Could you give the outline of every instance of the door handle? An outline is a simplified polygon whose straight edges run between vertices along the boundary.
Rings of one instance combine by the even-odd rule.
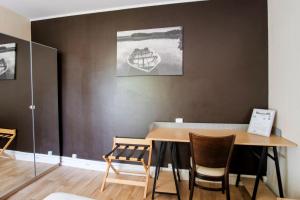
[[[35,108],[35,105],[31,105],[30,104],[29,109],[34,110],[35,110],[36,106]]]

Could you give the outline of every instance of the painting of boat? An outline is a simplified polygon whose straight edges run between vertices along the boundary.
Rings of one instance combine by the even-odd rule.
[[[8,69],[7,65],[4,59],[2,59],[4,58],[0,59],[0,76],[5,73],[6,73],[6,72]]]
[[[128,57],[127,62],[130,66],[134,68],[148,73],[155,69],[160,62],[161,60],[160,56],[153,50],[150,49],[146,47],[142,49],[140,49],[136,48]]]
[[[183,75],[183,27],[179,26],[174,27],[169,27],[121,31],[117,32],[117,57],[116,76],[145,76],[168,75]]]
[[[16,43],[10,43],[6,44],[0,44],[0,80],[10,80],[15,79],[15,71],[16,53]]]

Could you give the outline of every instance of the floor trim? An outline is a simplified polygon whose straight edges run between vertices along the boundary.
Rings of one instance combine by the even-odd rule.
[[[61,157],[54,155],[40,154],[36,154],[36,162],[38,163],[42,163],[55,164],[59,163],[63,166],[66,166],[78,168],[90,170],[104,172],[106,169],[106,162],[102,161],[91,160],[85,159],[75,158],[63,156]],[[114,163],[113,165],[117,168],[121,170],[127,171],[144,172],[144,170],[143,166],[139,165],[130,164],[122,163]],[[34,162],[33,157],[33,153],[23,152],[17,151],[13,151],[9,150],[11,151],[7,151],[8,154],[14,156],[15,160],[30,161]],[[186,169],[179,169],[182,180],[188,180],[188,170]],[[236,174],[230,174],[230,183],[234,184],[236,178]],[[169,163],[168,167],[162,167],[161,169],[164,171],[172,171],[171,165]],[[150,175],[154,177],[155,168],[153,165],[150,169]],[[251,178],[255,178],[255,176],[251,175],[242,175],[242,177]],[[264,182],[268,181],[267,180],[265,176],[264,178]]]

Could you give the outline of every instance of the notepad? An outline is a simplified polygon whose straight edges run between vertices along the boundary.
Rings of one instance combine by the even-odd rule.
[[[251,133],[255,134],[269,137],[270,136],[274,120],[275,115],[275,111],[274,110],[260,109],[254,109],[251,118],[250,123],[248,128],[248,132]]]

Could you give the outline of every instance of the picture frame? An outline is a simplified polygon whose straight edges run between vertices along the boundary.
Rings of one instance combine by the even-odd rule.
[[[4,44],[0,44],[0,80],[15,80],[16,76],[16,43],[8,43]]]
[[[173,27],[156,28],[124,31],[117,32],[117,59],[116,76],[139,76],[172,75],[183,75],[183,26],[175,26]]]

